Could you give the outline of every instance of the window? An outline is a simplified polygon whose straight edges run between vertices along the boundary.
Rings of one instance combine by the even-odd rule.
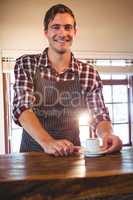
[[[20,146],[22,135],[22,128],[14,123],[13,119],[12,118],[11,116],[11,130],[10,137],[11,135],[10,140],[10,148],[12,153],[19,152]],[[9,86],[10,90],[10,102],[11,102],[10,106],[11,112],[9,113],[12,113],[12,105],[14,93],[13,90],[13,85],[15,80],[14,79],[14,74],[12,71],[10,74],[10,78],[9,82],[10,82]]]
[[[106,106],[108,107],[110,116],[112,121],[114,132],[114,133],[120,137],[123,142],[124,145],[130,145],[131,143],[131,127],[130,114],[131,116],[129,105],[130,105],[130,101],[129,90],[130,90],[129,85],[129,76],[127,75],[122,75],[119,74],[115,75],[110,75],[110,77],[108,80],[106,76],[102,75],[101,76],[102,80],[103,78],[103,93]]]
[[[6,137],[5,145],[6,153],[8,153],[13,152],[11,153],[19,152],[20,145],[22,133],[22,128],[16,125],[13,120],[12,117],[12,107],[13,95],[14,95],[13,91],[14,75],[13,71],[9,72],[11,73],[4,72],[3,75],[3,82],[4,88],[3,93],[4,91],[4,113],[6,117],[4,118],[5,122],[5,139]]]

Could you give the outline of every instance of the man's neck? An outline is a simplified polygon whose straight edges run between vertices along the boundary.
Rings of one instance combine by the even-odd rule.
[[[48,52],[48,56],[53,68],[58,72],[61,72],[68,68],[71,60],[71,52],[69,51],[65,53],[61,54],[57,53],[54,51],[52,51],[49,47]]]

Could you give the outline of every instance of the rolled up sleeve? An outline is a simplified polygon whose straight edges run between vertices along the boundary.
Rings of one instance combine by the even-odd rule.
[[[33,79],[35,71],[35,65],[33,65],[32,61],[30,57],[31,56],[22,56],[16,60],[16,62],[14,70],[15,82],[13,87],[14,91],[13,106],[13,118],[15,123],[21,126],[18,120],[23,111],[24,111],[31,108],[33,105],[33,101],[34,95],[33,97],[34,88]]]
[[[104,121],[110,121],[110,119],[108,109],[105,105],[103,96],[102,89],[103,87],[102,82],[98,73],[95,69],[91,67],[90,70],[90,72],[88,76],[88,79],[85,80],[89,82],[88,83],[86,89],[86,104],[88,108],[90,116],[90,122],[89,122],[92,129],[95,131],[96,127],[99,123],[99,122]]]

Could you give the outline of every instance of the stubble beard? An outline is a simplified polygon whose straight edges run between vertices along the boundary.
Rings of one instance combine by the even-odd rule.
[[[69,38],[69,42],[68,40],[69,44],[70,45],[66,48],[57,48],[59,47],[55,48],[57,47],[51,44],[52,45],[50,45],[53,50],[57,53],[62,55],[63,54],[68,53],[66,52],[70,51],[70,49],[72,45],[72,40],[73,42],[72,38]],[[53,40],[55,43],[54,37]]]

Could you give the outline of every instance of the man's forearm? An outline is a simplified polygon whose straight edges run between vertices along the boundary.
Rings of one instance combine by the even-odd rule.
[[[21,115],[20,114],[19,121],[22,126],[36,141],[43,147],[48,140],[52,139],[52,138],[48,133],[42,126],[40,122],[32,110],[28,110],[24,111]]]
[[[112,125],[110,121],[102,121],[97,125],[96,130],[96,135],[99,135],[97,136],[103,137],[110,134],[114,134],[113,133]]]

